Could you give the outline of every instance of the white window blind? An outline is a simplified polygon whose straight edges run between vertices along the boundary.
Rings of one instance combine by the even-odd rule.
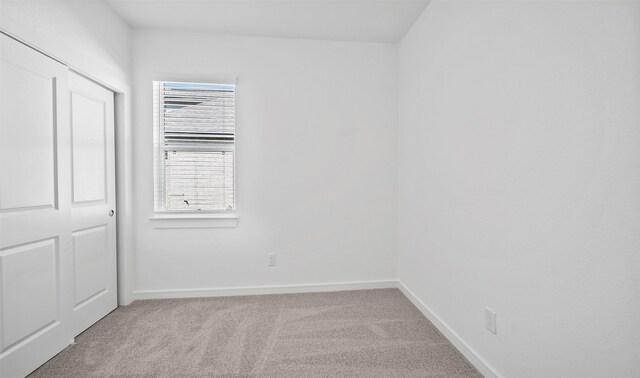
[[[156,160],[155,171],[155,211],[160,212],[187,212],[196,211],[219,212],[233,212],[235,208],[234,159],[235,149],[235,85],[230,85],[153,81],[154,99]]]

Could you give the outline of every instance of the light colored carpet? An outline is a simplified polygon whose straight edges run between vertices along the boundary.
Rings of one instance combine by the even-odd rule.
[[[137,301],[128,306],[117,309],[76,338],[76,342],[35,371],[30,377],[317,377],[482,377],[479,373],[411,303],[398,289],[383,289],[321,293]]]

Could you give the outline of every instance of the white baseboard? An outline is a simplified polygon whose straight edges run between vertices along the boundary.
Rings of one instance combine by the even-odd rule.
[[[220,288],[171,289],[169,290],[149,290],[133,291],[134,300],[155,299],[180,298],[213,297],[236,296],[274,294],[304,293],[311,292],[323,292],[390,288],[397,288],[397,281],[393,280],[385,281],[368,281],[318,284],[289,285],[273,286],[240,287]]]
[[[483,358],[479,356],[477,352],[467,345],[452,329],[448,327],[446,323],[427,306],[412,293],[402,282],[398,281],[397,286],[410,301],[422,312],[425,317],[429,319],[448,340],[462,353],[481,374],[488,378],[499,378],[501,377],[494,368],[491,367]]]

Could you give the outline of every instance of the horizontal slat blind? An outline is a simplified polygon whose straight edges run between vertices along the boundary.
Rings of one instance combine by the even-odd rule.
[[[233,165],[233,152],[218,152],[166,151],[165,167],[166,203],[167,208],[171,210],[228,210],[233,209],[234,188]]]
[[[235,207],[234,168],[235,133],[235,86],[231,85],[167,82],[154,82],[154,110],[156,114],[156,139],[158,156],[156,170],[156,211],[232,211]]]

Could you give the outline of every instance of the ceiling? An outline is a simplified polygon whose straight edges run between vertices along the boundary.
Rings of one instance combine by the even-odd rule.
[[[228,34],[275,37],[375,42],[396,42],[400,41],[427,5],[430,0],[380,0],[376,1],[358,0],[290,0],[286,1],[266,0],[210,0],[188,1],[132,0],[104,0],[108,5],[130,25],[137,29],[151,29],[203,31]]]

